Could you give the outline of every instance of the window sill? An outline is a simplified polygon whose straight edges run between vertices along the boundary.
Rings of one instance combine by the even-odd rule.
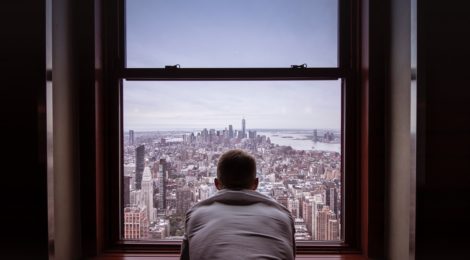
[[[108,255],[104,255],[96,257],[90,258],[90,260],[152,260],[175,260],[179,259],[179,255],[169,255],[147,254],[110,254]],[[359,254],[329,254],[327,255],[300,255],[296,257],[296,259],[309,260],[307,259],[316,260],[364,260],[368,259],[364,256]]]

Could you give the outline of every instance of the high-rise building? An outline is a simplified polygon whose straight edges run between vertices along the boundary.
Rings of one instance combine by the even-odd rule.
[[[128,207],[124,208],[124,239],[142,239],[148,237],[148,232],[149,226],[145,207],[141,207],[137,206],[138,207]]]
[[[128,207],[130,204],[130,186],[131,176],[125,175],[123,178],[123,199],[124,207]]]
[[[248,134],[249,139],[255,139],[256,137],[256,131],[252,130],[250,130],[249,129]]]
[[[242,138],[245,138],[246,136],[246,122],[244,118],[242,120]]]
[[[307,229],[310,231],[312,240],[320,240],[317,238],[318,220],[318,213],[319,211],[323,206],[321,195],[316,194],[318,195],[316,195],[312,197],[308,197],[304,198],[302,205],[302,215],[305,222],[307,226]]]
[[[176,214],[178,215],[182,215],[186,214],[186,211],[190,208],[191,204],[191,191],[188,187],[184,187],[182,188],[178,188],[176,192]]]
[[[307,198],[303,200],[302,207],[302,217],[304,220],[306,224],[308,230],[311,232],[312,228],[311,226],[312,224],[312,203],[310,202],[310,198]]]
[[[209,198],[211,194],[211,191],[209,187],[207,186],[209,185],[204,184],[199,187],[199,200],[201,200],[201,201]]]
[[[231,125],[229,125],[229,138],[233,138],[234,136],[233,126]]]
[[[166,195],[167,185],[167,163],[165,159],[160,159],[159,166],[158,175],[157,177],[159,194],[158,197],[158,209],[163,211],[165,210],[167,206],[166,199],[167,193]]]
[[[129,130],[129,145],[134,145],[135,139],[134,140],[135,136],[134,138],[134,132],[133,130]]]
[[[326,193],[326,203],[332,211],[336,214],[338,213],[337,197],[337,195],[338,197],[336,188],[332,187],[331,188],[327,188]]]
[[[153,190],[153,182],[150,169],[149,167],[145,167],[143,175],[142,184],[142,188],[141,190],[143,198],[142,199],[142,203],[145,207],[147,212],[147,218],[149,222],[154,222],[155,220],[154,211]]]
[[[329,219],[328,226],[328,231],[327,240],[339,240],[339,223],[337,219]]]
[[[289,210],[294,218],[300,218],[299,201],[297,198],[288,198],[287,205],[288,210]]]
[[[328,206],[324,206],[321,211],[318,212],[317,221],[317,240],[330,240],[329,237],[329,225],[333,225],[335,224],[330,224],[330,220],[334,219],[335,220],[336,220],[336,216],[333,211],[332,212]],[[335,227],[331,227],[332,230]],[[333,232],[335,231],[330,231]]]
[[[215,129],[210,129],[209,132],[209,142],[213,142],[215,139],[216,134]]]
[[[132,190],[130,191],[129,202],[130,206],[132,207],[140,205],[142,205],[142,194],[141,190]]]
[[[139,145],[135,150],[136,165],[135,176],[135,189],[140,190],[141,188],[142,177],[145,166],[145,146],[143,145]]]
[[[312,137],[313,141],[314,142],[318,142],[318,134],[317,129],[314,129],[313,132],[313,139]]]

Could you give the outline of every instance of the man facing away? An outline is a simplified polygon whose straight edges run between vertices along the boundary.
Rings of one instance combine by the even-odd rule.
[[[258,178],[256,178],[256,163],[253,157],[240,150],[231,150],[222,155],[217,165],[217,177],[214,182],[218,192],[213,196],[197,204],[186,213],[185,233],[181,253],[181,259],[222,259],[226,260],[237,259],[295,259],[294,221],[289,211],[273,199],[256,191],[258,184]]]

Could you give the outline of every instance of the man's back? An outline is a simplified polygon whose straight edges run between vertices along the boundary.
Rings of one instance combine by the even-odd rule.
[[[255,191],[249,190],[236,191],[224,189],[212,197],[198,204],[188,211],[186,222],[186,234],[181,259],[294,259],[295,250],[294,231],[294,222],[288,210],[272,199]]]

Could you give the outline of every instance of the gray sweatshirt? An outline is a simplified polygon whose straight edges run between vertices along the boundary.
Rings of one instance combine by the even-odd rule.
[[[212,197],[197,204],[186,213],[185,234],[181,254],[181,259],[222,259],[226,260],[233,259],[295,259],[294,221],[289,211],[273,199],[255,191],[249,190],[231,190],[225,189],[218,192]]]

